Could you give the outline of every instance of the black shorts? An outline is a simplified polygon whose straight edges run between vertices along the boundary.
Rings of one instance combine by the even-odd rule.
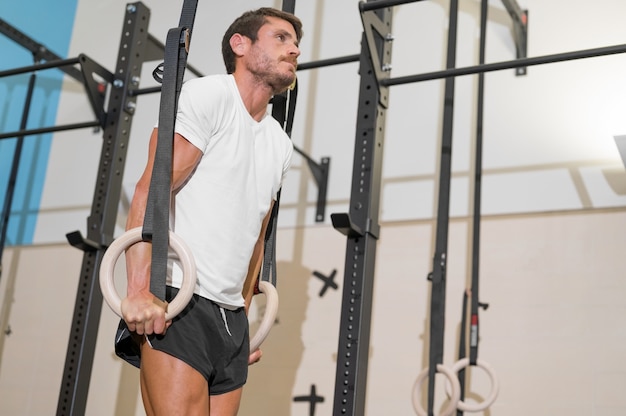
[[[188,306],[175,318],[165,335],[152,335],[147,338],[153,348],[171,355],[185,362],[202,374],[208,382],[210,395],[216,395],[226,393],[243,386],[247,380],[249,348],[248,320],[243,307],[233,311],[222,308],[212,301],[194,294]],[[130,334],[125,322],[121,320],[116,337],[116,354],[128,362],[139,368],[140,362],[139,346],[135,334]],[[166,297],[169,302],[179,290],[167,286]]]

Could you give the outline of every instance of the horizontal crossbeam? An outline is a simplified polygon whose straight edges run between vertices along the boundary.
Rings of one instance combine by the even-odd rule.
[[[569,52],[514,60],[459,68],[455,68],[421,74],[392,78],[380,80],[381,84],[387,86],[399,85],[417,82],[460,76],[490,72],[507,69],[553,63],[588,58],[612,55],[615,54],[626,53],[626,44]]]

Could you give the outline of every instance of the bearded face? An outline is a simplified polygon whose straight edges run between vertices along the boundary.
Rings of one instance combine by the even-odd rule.
[[[297,62],[297,58],[293,56],[279,55],[276,57],[270,55],[266,50],[256,43],[254,43],[250,51],[250,59],[246,60],[247,70],[251,73],[260,81],[270,86],[274,94],[283,93],[295,80],[295,74]]]

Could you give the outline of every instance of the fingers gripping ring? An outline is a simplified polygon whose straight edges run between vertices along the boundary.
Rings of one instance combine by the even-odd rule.
[[[449,400],[449,404],[445,407],[441,413],[441,416],[450,416],[456,413],[457,405],[460,398],[460,384],[456,375],[457,374],[441,364],[437,364],[437,372],[444,374],[452,387],[451,396]],[[427,416],[427,412],[422,407],[420,401],[420,394],[421,386],[424,381],[428,377],[429,369],[425,368],[419,375],[414,385],[413,394],[413,406],[418,416]]]
[[[109,306],[116,314],[122,318],[121,305],[121,300],[114,286],[114,269],[117,261],[121,255],[127,248],[136,243],[142,241],[142,227],[137,227],[127,231],[118,238],[109,246],[104,255],[101,263],[99,280],[102,293],[105,300]],[[168,310],[165,315],[166,320],[171,320],[183,310],[189,302],[193,295],[196,283],[196,265],[190,250],[179,236],[170,231],[169,234],[169,242],[171,247],[178,256],[180,260],[183,271],[183,279],[181,287],[174,299],[168,304]]]
[[[266,281],[259,281],[259,290],[266,295],[266,309],[263,318],[257,331],[250,341],[250,353],[258,349],[269,333],[275,321],[279,303],[278,298],[278,294],[274,285]]]
[[[469,412],[479,412],[491,406],[497,397],[499,389],[499,383],[494,371],[487,363],[479,359],[476,362],[476,366],[481,368],[486,371],[490,378],[492,389],[488,397],[480,403],[472,404],[465,403],[464,401],[459,400],[457,406],[458,410]],[[454,364],[451,370],[456,373],[470,365],[470,361],[467,357],[461,359]]]

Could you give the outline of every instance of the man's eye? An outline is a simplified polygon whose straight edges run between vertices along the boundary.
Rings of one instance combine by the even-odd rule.
[[[277,37],[280,41],[284,41],[285,40],[285,36],[283,35],[277,35]]]

